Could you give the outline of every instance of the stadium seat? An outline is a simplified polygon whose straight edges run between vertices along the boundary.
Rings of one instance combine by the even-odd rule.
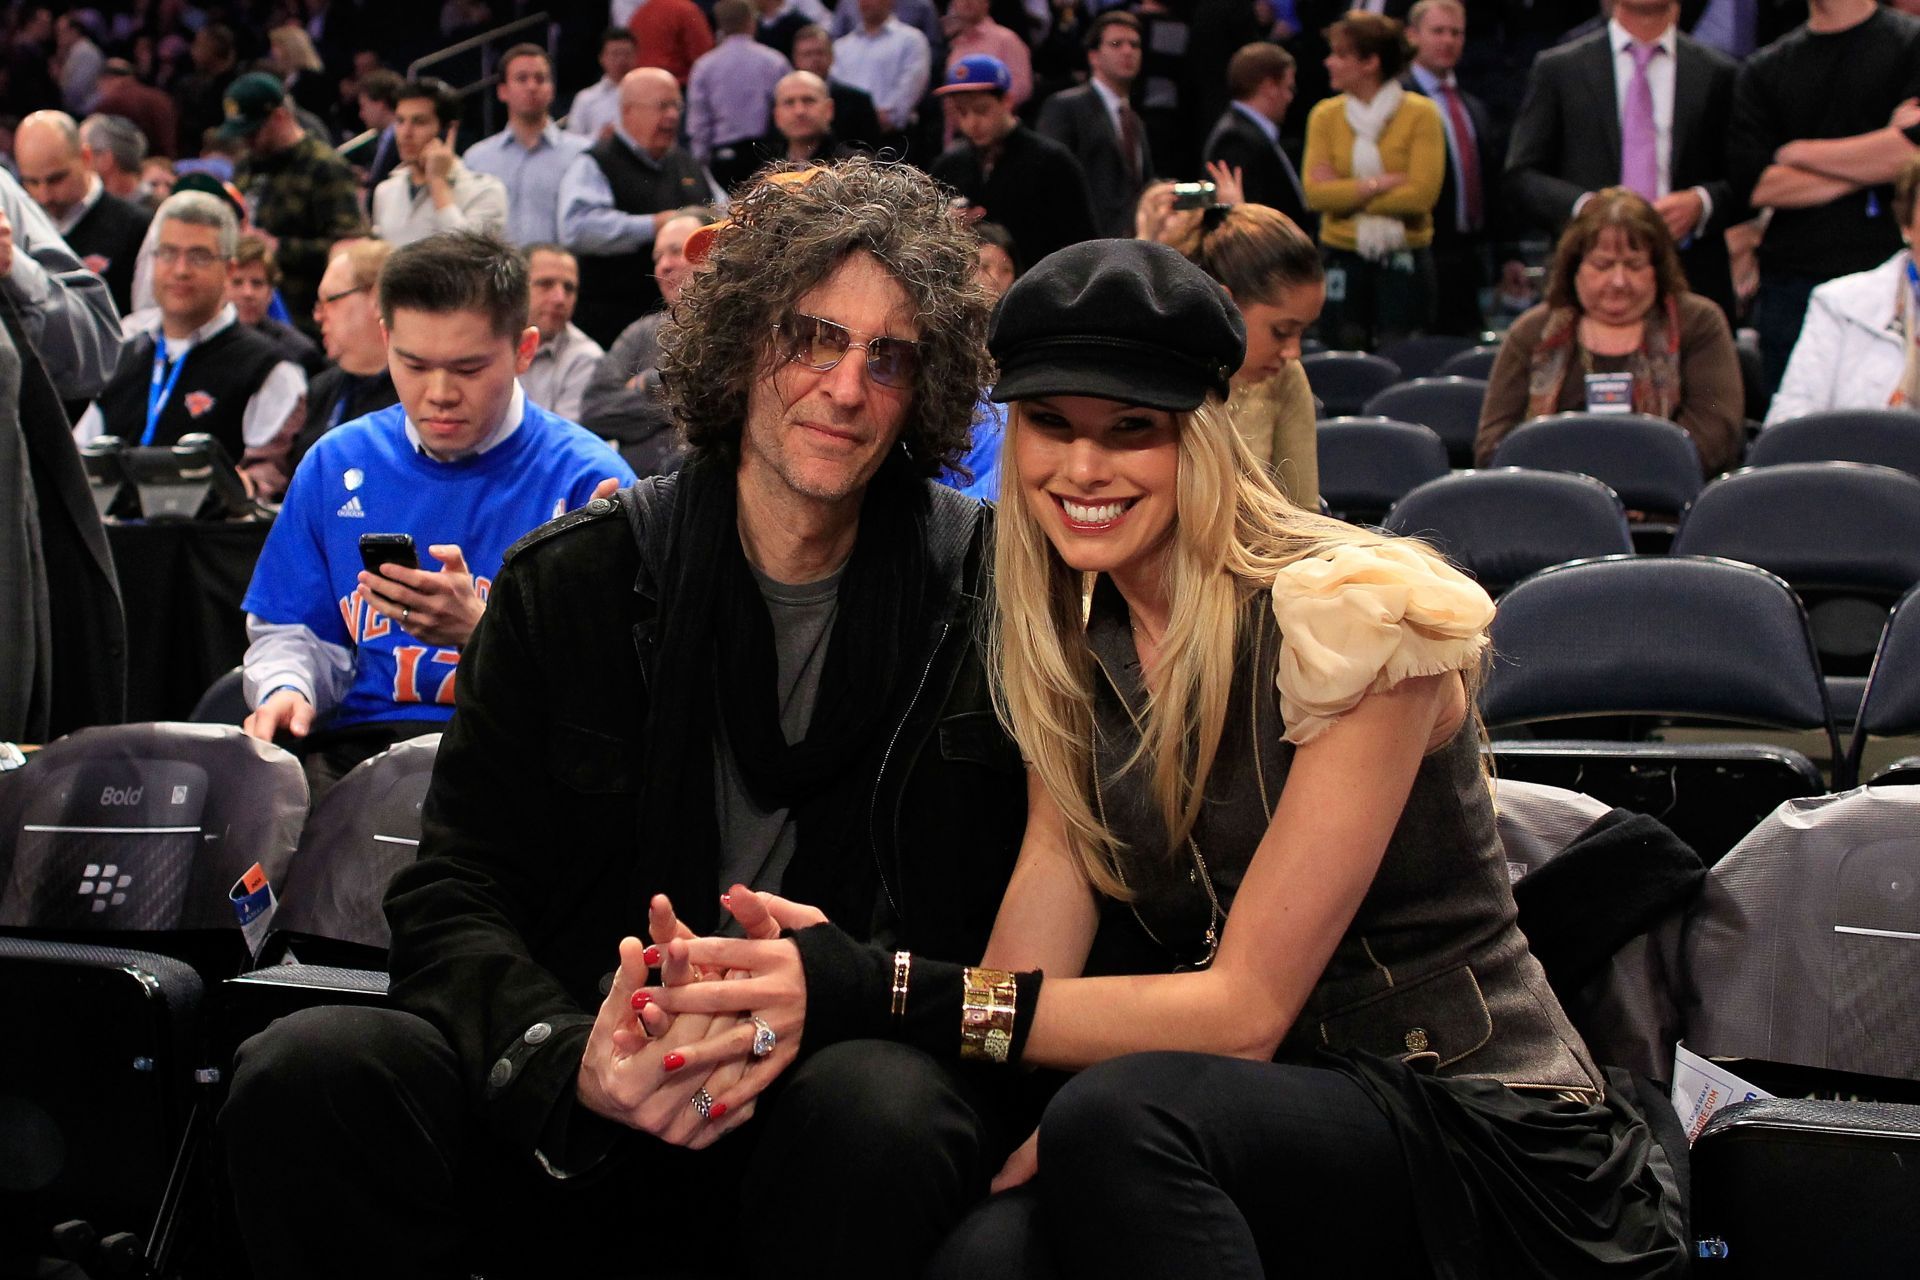
[[[1419,485],[1394,504],[1383,524],[1392,533],[1426,539],[1496,597],[1519,580],[1544,567],[1571,560],[1632,552],[1631,537],[1620,500],[1604,485],[1586,476],[1515,469],[1454,472]]]
[[[1381,347],[1377,354],[1397,365],[1403,378],[1420,378],[1432,375],[1447,361],[1472,347],[1473,339],[1447,335],[1416,335],[1393,341]]]
[[[1920,734],[1920,586],[1908,591],[1890,612],[1870,672],[1849,752],[1849,777],[1857,780],[1868,737]],[[1920,782],[1920,759],[1901,760],[1872,780],[1876,782]]]
[[[1858,463],[1791,463],[1738,471],[1709,482],[1683,518],[1672,552],[1719,556],[1763,567],[1789,582],[1807,609],[1838,720],[1843,727],[1854,723],[1866,673],[1893,602],[1920,580],[1920,481],[1895,469]]]
[[[1702,489],[1701,466],[1697,449],[1682,428],[1664,419],[1634,414],[1559,413],[1523,423],[1497,445],[1491,465],[1588,474],[1613,488],[1627,509],[1671,518],[1683,511]]]
[[[398,870],[414,861],[420,837],[422,808],[441,735],[432,734],[405,741],[355,766],[327,793],[306,824],[278,916],[278,927],[295,934],[384,951],[391,939],[381,905],[388,882]]]
[[[1434,430],[1446,446],[1451,464],[1457,467],[1472,466],[1472,449],[1487,385],[1476,379],[1447,376],[1422,378],[1390,387],[1370,398],[1361,413],[1418,423]]]
[[[190,723],[242,725],[252,710],[245,701],[243,668],[235,667],[219,677],[200,698],[189,716]]]
[[[1461,352],[1445,361],[1435,372],[1442,376],[1460,376],[1484,381],[1489,379],[1500,349],[1498,345],[1480,345]]]
[[[94,727],[53,742],[6,780],[0,837],[9,871],[0,892],[0,1024],[13,1029],[12,1051],[0,1056],[0,1114],[6,1117],[9,1176],[0,1179],[0,1239],[35,1256],[54,1253],[53,1227],[69,1220],[84,1221],[98,1235],[127,1232],[146,1237],[133,1249],[153,1275],[167,1275],[174,1217],[220,1074],[206,1055],[202,996],[209,977],[243,968],[249,956],[229,892],[256,864],[274,885],[284,884],[307,803],[307,783],[293,756],[227,726],[165,723]]]
[[[1344,416],[1358,414],[1368,399],[1378,391],[1401,380],[1403,374],[1392,362],[1375,355],[1350,351],[1323,351],[1303,356],[1300,363],[1307,375],[1310,388],[1328,416]]]
[[[1601,717],[1630,717],[1823,732],[1837,773],[1845,770],[1805,611],[1784,581],[1754,566],[1704,557],[1620,557],[1571,562],[1537,572],[1507,592],[1490,628],[1494,660],[1481,700],[1483,719],[1490,729]]]
[[[1849,461],[1889,466],[1920,477],[1920,414],[1910,410],[1840,410],[1806,415],[1764,428],[1748,448],[1747,465],[1757,467],[1807,461]]]
[[[1401,497],[1416,486],[1447,473],[1446,449],[1432,430],[1419,425],[1373,417],[1341,417],[1320,421],[1316,430],[1321,498],[1332,515],[1356,523],[1377,523]]]
[[[1910,998],[1920,984],[1920,789],[1910,787],[1863,788],[1793,802],[1766,819],[1713,869],[1687,942],[1686,965],[1691,980],[1687,1012],[1688,1044],[1695,1052],[1920,1082],[1920,1003]]]
[[[1725,855],[1760,821],[1786,801],[1825,793],[1828,788],[1820,770],[1801,752],[1784,747],[1755,743],[1692,743],[1501,739],[1487,746],[1492,772],[1501,779],[1575,789],[1614,806],[1653,816],[1683,838],[1709,865]]]

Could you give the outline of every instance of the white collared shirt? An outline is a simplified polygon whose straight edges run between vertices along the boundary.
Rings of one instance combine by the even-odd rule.
[[[242,421],[243,442],[250,448],[263,448],[274,442],[305,397],[308,383],[304,371],[294,362],[281,361],[274,365],[245,408]],[[224,305],[214,318],[184,338],[166,338],[169,363],[184,359],[194,346],[209,339],[238,322],[236,308],[230,303]],[[83,445],[109,432],[97,402],[90,405],[72,430],[76,444]],[[159,338],[163,332],[163,317],[157,309],[143,313],[140,330]],[[134,445],[144,428],[144,422],[119,428]],[[127,336],[132,337],[136,331],[130,328]]]
[[[562,331],[539,345],[528,370],[520,380],[533,403],[562,418],[578,423],[584,392],[605,352],[590,336],[570,322]]]
[[[1664,196],[1671,192],[1671,165],[1677,59],[1677,29],[1671,25],[1655,43],[1663,51],[1649,60],[1646,73],[1652,97],[1656,141],[1657,195]],[[1610,20],[1607,29],[1613,60],[1617,112],[1623,139],[1629,91],[1636,72],[1636,63],[1629,46],[1636,41],[1616,20]]]
[[[444,208],[435,206],[429,184],[415,184],[411,166],[401,165],[375,188],[372,200],[372,219],[375,235],[399,247],[439,232],[469,230],[503,236],[508,222],[508,193],[500,178],[472,170],[457,158],[448,179],[452,199]]]
[[[603,127],[617,122],[619,116],[617,83],[603,76],[600,80],[576,93],[569,107],[565,124],[566,132],[597,141]]]
[[[504,442],[519,428],[523,419],[526,402],[525,392],[517,378],[509,403],[500,421],[493,430],[474,447],[447,458],[440,458],[428,451],[417,427],[409,414],[404,419],[404,431],[409,441],[420,455],[431,461],[448,463],[483,454]]]
[[[878,31],[870,33],[862,26],[834,40],[834,77],[847,85],[867,91],[893,131],[903,129],[926,92],[929,82],[931,62],[930,47],[925,34],[890,15]]]
[[[57,229],[63,237],[69,236],[75,227],[98,203],[104,193],[104,185],[98,174],[89,174],[89,183],[87,191],[83,198],[66,213],[57,223]]]

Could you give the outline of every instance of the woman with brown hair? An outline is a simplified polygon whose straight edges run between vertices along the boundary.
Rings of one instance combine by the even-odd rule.
[[[1649,203],[1628,189],[1614,186],[1591,196],[1563,232],[1551,266],[1544,303],[1519,316],[1507,335],[1493,369],[1474,446],[1475,463],[1486,466],[1500,440],[1523,421],[1563,411],[1604,411],[1624,404],[1630,411],[1675,421],[1695,441],[1706,476],[1736,465],[1741,452],[1744,397],[1737,353],[1724,316],[1716,305],[1690,292],[1670,232]]]
[[[1325,275],[1315,243],[1286,215],[1263,205],[1239,204],[1209,211],[1191,245],[1176,246],[1225,288],[1246,323],[1246,356],[1232,378],[1227,411],[1241,437],[1289,501],[1307,510],[1318,509],[1318,484],[1315,401],[1300,361],[1302,335],[1317,321],[1326,299]]]
[[[1433,319],[1436,286],[1430,248],[1433,236],[1432,211],[1442,187],[1446,163],[1445,133],[1438,108],[1425,96],[1407,93],[1396,80],[1408,60],[1401,23],[1376,14],[1355,10],[1327,27],[1330,50],[1325,62],[1335,96],[1317,103],[1309,115],[1303,169],[1307,205],[1322,215],[1320,237],[1328,274],[1328,308],[1321,330],[1331,345],[1369,350],[1394,339],[1424,331]]]

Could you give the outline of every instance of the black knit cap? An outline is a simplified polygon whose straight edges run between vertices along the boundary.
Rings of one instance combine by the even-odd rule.
[[[1137,240],[1086,241],[1050,254],[1015,282],[995,309],[988,344],[1001,374],[990,398],[1002,402],[1054,395],[1086,395],[1172,411],[1196,409],[1210,392],[1226,397],[1230,378],[1245,358],[1245,325],[1224,288],[1175,250],[1157,242]]]

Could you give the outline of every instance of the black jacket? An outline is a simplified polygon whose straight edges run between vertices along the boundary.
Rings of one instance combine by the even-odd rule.
[[[1441,191],[1433,211],[1435,246],[1464,239],[1497,238],[1502,230],[1498,225],[1498,216],[1501,211],[1500,178],[1504,164],[1504,139],[1499,135],[1486,102],[1461,88],[1459,96],[1473,132],[1478,153],[1481,196],[1482,226],[1479,232],[1467,235],[1458,226],[1457,187],[1454,158],[1450,148]],[[1398,81],[1407,92],[1424,96],[1425,92],[1416,76],[1410,69]],[[1435,100],[1444,118],[1447,107],[1443,101]]]
[[[1310,237],[1317,238],[1318,216],[1306,208],[1303,188],[1290,158],[1284,157],[1258,126],[1231,105],[1215,123],[1203,147],[1204,161],[1219,161],[1242,171],[1242,188],[1246,201],[1276,209],[1291,218]]]
[[[983,210],[985,219],[1003,226],[1012,237],[1019,261],[1030,266],[1057,250],[1099,236],[1083,168],[1071,151],[1020,123],[1006,137],[990,173],[983,167],[981,151],[964,139],[943,153],[930,167],[929,174]]]
[[[1153,159],[1144,124],[1139,127],[1139,177],[1129,168],[1120,136],[1098,90],[1089,84],[1052,95],[1040,109],[1038,131],[1071,151],[1083,166],[1099,235],[1111,238],[1133,238],[1135,205],[1144,186],[1154,175]]]
[[[644,931],[649,896],[667,891],[695,928],[716,905],[717,884],[691,884],[674,850],[651,845],[640,802],[648,689],[677,675],[653,668],[657,577],[678,482],[657,476],[530,533],[508,552],[481,625],[461,657],[458,709],[442,741],[424,810],[421,859],[396,877],[387,897],[394,1001],[439,1028],[459,1058],[471,1100],[492,1133],[516,1153],[531,1153],[554,1122],[564,1131],[585,1041],[623,936]],[[879,883],[874,920],[838,922],[858,937],[947,959],[973,961],[982,953],[1024,829],[1026,784],[1017,751],[994,717],[976,637],[989,535],[987,509],[948,490],[936,490],[936,521],[964,521],[958,551],[934,572],[948,587],[941,618],[888,710],[892,728],[880,736],[867,828]]]
[[[1505,172],[1505,192],[1523,220],[1558,235],[1581,195],[1620,183],[1621,138],[1610,36],[1605,27],[1590,37],[1542,53],[1533,65],[1525,100],[1513,125]],[[1724,230],[1750,216],[1746,196],[1729,181],[1728,143],[1736,65],[1724,55],[1683,35],[1677,37],[1674,116],[1669,173],[1672,190],[1704,187],[1714,204],[1710,220],[1680,257],[1691,287],[1732,315],[1733,297]]]

